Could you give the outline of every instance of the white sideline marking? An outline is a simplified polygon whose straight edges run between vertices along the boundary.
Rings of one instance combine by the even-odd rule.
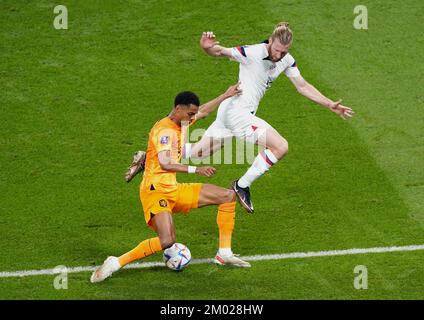
[[[277,260],[299,258],[321,257],[328,256],[337,256],[350,255],[374,253],[400,252],[405,251],[411,251],[424,250],[424,244],[419,245],[399,246],[386,247],[364,248],[359,248],[340,250],[323,251],[313,252],[302,252],[282,254],[259,255],[239,257],[244,260],[249,261],[272,260]],[[61,274],[53,269],[45,269],[43,270],[28,270],[9,272],[0,272],[0,278],[19,277],[43,275]],[[143,263],[134,263],[126,266],[124,269],[136,269],[153,267],[158,266],[163,267],[165,266],[163,262],[147,262]],[[67,273],[92,272],[98,267],[94,266],[87,266],[85,267],[73,267],[67,268]],[[212,263],[214,259],[193,259],[191,264],[199,264]]]

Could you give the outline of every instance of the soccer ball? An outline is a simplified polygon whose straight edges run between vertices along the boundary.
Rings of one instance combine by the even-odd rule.
[[[181,270],[190,263],[191,259],[191,253],[189,249],[184,245],[180,243],[174,243],[171,247],[164,250],[163,257],[166,266],[173,270],[177,271]]]

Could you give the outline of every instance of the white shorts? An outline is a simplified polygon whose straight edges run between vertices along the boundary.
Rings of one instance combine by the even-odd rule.
[[[233,114],[229,114],[224,120],[219,116],[209,127],[205,132],[205,136],[215,139],[224,139],[234,137],[246,140],[251,143],[256,143],[260,136],[265,133],[267,128],[272,127],[266,121],[248,112],[239,112],[237,115]]]

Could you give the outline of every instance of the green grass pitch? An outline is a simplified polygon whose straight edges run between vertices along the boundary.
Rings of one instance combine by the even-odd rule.
[[[357,113],[351,121],[345,121],[300,96],[284,75],[275,81],[259,107],[258,116],[270,122],[289,142],[289,155],[252,186],[255,214],[249,216],[238,206],[232,249],[243,256],[315,251],[424,244],[424,79],[422,23],[424,8],[422,1],[361,1],[368,9],[368,30],[356,30],[353,26],[355,1],[245,1],[242,5],[235,1],[210,1],[65,1],[68,10],[69,30],[56,30],[53,26],[55,1],[1,1],[0,8],[0,272],[10,271],[98,265],[109,255],[120,255],[154,234],[145,225],[138,197],[139,176],[130,185],[124,182],[123,175],[135,150],[147,148],[147,134],[154,122],[168,114],[176,93],[183,90],[196,91],[203,102],[213,98],[237,81],[237,63],[208,57],[198,48],[201,32],[213,30],[223,46],[257,43],[265,39],[278,21],[288,20],[295,34],[292,52],[304,77],[331,99],[341,99]],[[424,299],[424,251],[416,251],[252,262],[252,268],[245,270],[218,267],[211,264],[194,264],[178,274],[162,267],[124,270],[103,283],[91,285],[88,272],[69,274],[68,290],[55,290],[52,275],[0,279],[0,299]],[[212,258],[217,248],[216,207],[197,209],[187,216],[176,216],[177,240],[190,248],[194,258]],[[248,165],[223,165],[212,179],[179,175],[179,182],[198,181],[226,186],[244,173]],[[354,289],[354,267],[363,264],[368,268],[368,290]],[[215,119],[213,115],[195,125],[204,129]],[[145,261],[160,261],[159,253]]]

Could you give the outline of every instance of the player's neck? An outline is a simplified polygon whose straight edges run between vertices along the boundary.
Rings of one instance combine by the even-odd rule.
[[[181,121],[180,121],[177,119],[176,118],[173,111],[168,115],[168,118],[178,126],[181,126]]]

